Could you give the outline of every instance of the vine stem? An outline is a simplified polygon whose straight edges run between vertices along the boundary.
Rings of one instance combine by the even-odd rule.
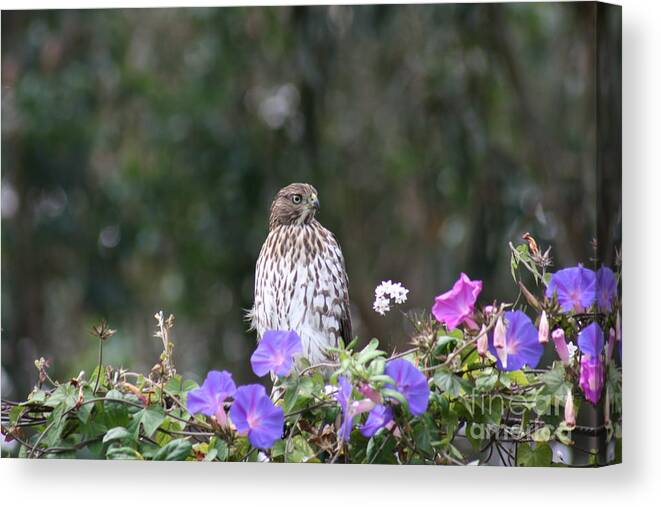
[[[97,390],[99,385],[99,381],[101,376],[102,368],[103,346],[103,340],[99,339],[99,356],[98,363],[97,376],[94,389],[93,390],[93,395],[96,395]]]
[[[491,323],[487,326],[480,332],[474,337],[470,340],[466,342],[461,346],[450,354],[448,356],[444,362],[440,364],[425,368],[424,371],[432,371],[438,368],[450,365],[453,360],[460,354],[469,347],[475,345],[478,340],[479,339],[490,331],[495,325],[497,321],[502,315],[504,309],[501,309],[498,313],[494,319],[492,319]]]

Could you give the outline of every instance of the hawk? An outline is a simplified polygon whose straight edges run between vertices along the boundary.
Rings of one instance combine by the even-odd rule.
[[[270,210],[269,233],[262,247],[256,264],[254,304],[248,315],[251,325],[258,333],[259,340],[266,330],[294,330],[300,335],[303,347],[303,355],[313,364],[324,362],[329,356],[327,352],[328,347],[335,347],[340,336],[347,344],[351,339],[351,321],[349,309],[348,279],[341,249],[333,234],[314,218],[319,209],[318,193],[313,186],[303,183],[293,183],[281,189],[274,198]]]

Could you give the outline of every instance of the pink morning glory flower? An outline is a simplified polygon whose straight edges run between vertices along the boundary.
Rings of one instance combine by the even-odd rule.
[[[379,430],[384,427],[393,420],[392,409],[386,405],[378,404],[371,410],[365,423],[360,426],[359,428],[362,434],[366,437],[371,437]]]
[[[490,350],[497,358],[498,368],[505,371],[511,371],[520,369],[525,365],[534,368],[538,365],[544,350],[543,345],[539,343],[537,330],[528,316],[520,310],[504,312],[504,337],[502,329],[497,323],[496,328],[490,337],[489,346]]]
[[[224,408],[224,401],[229,397],[233,397],[236,391],[236,386],[230,373],[226,371],[209,371],[207,376],[201,387],[188,392],[186,402],[187,410],[192,414],[200,413],[210,416],[215,416],[217,420],[221,425],[225,425],[226,420],[226,416]]]
[[[444,323],[450,331],[463,323],[467,323],[472,328],[478,328],[473,318],[474,311],[477,298],[482,289],[482,280],[471,281],[466,274],[462,273],[451,290],[436,297],[432,310],[433,315],[439,322]]]
[[[577,312],[583,312],[595,303],[596,295],[596,275],[594,271],[586,268],[579,264],[577,267],[567,268],[557,271],[552,275],[546,290],[546,297],[551,298],[557,293],[557,298],[560,305],[565,312],[573,310]]]
[[[285,376],[289,374],[292,368],[294,355],[302,352],[302,344],[299,335],[294,331],[269,330],[264,332],[256,350],[252,355],[250,360],[253,371],[257,376],[261,377],[271,372],[279,376]]]
[[[600,357],[585,355],[581,357],[579,385],[585,396],[585,398],[593,404],[597,404],[599,400],[604,384],[604,368]]]
[[[385,373],[395,381],[395,386],[389,385],[388,388],[394,388],[403,395],[407,402],[410,412],[416,416],[422,415],[426,411],[430,393],[427,380],[423,373],[411,363],[405,359],[396,359],[386,364]]]
[[[256,448],[265,449],[271,448],[276,440],[281,437],[284,426],[284,415],[282,407],[276,406],[266,394],[264,386],[257,384],[252,384],[239,387],[234,395],[234,401],[230,410],[230,417],[240,434],[247,434],[250,443]]]

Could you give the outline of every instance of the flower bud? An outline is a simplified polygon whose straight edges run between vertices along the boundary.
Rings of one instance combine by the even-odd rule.
[[[487,318],[494,314],[496,310],[494,306],[492,305],[488,305],[484,307],[484,314]]]
[[[549,328],[549,324],[546,312],[543,310],[540,320],[538,331],[538,339],[539,343],[543,344],[548,343]]]
[[[555,345],[556,351],[559,357],[563,363],[568,364],[570,360],[570,355],[565,338],[565,334],[563,328],[558,328],[553,331],[551,335]]]
[[[477,340],[477,351],[479,355],[483,357],[486,356],[488,349],[488,336],[486,331],[486,327],[484,324],[480,330],[480,334]]]
[[[358,385],[358,390],[367,398],[378,404],[383,403],[383,399],[380,393],[370,385],[366,383],[362,383]]]
[[[567,426],[571,428],[574,428],[576,424],[576,415],[574,405],[573,396],[570,390],[567,395],[564,410],[564,421]]]
[[[503,368],[507,368],[507,357],[508,355],[506,349],[506,326],[502,316],[497,320],[494,332],[494,341],[493,341],[498,357],[500,360]]]

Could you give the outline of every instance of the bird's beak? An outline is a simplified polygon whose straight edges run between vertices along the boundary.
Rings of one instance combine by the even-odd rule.
[[[320,203],[316,194],[313,194],[310,199],[310,205],[317,211],[319,211],[320,207]]]

